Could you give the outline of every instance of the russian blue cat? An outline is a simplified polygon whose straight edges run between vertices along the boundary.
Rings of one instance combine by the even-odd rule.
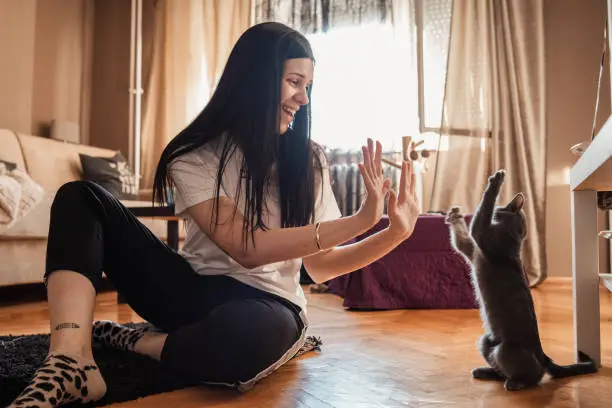
[[[472,369],[473,378],[504,381],[506,390],[518,390],[538,385],[547,371],[554,379],[599,371],[596,365],[585,353],[579,352],[580,363],[563,366],[556,365],[544,352],[540,340],[535,309],[528,282],[524,274],[520,253],[526,234],[526,218],[522,209],[526,197],[520,192],[505,206],[494,206],[505,177],[505,170],[499,170],[489,178],[485,192],[473,216],[469,230],[463,216],[457,207],[451,208],[446,217],[446,222],[450,225],[451,243],[456,252],[460,253],[472,266],[472,280],[479,305],[485,333],[480,340],[479,349],[488,366]]]

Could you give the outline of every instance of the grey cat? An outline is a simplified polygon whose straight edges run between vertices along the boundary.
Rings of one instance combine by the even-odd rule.
[[[447,214],[446,223],[450,225],[451,241],[454,250],[462,255],[472,266],[472,280],[478,301],[485,334],[481,337],[479,347],[482,355],[489,366],[472,369],[473,378],[505,381],[506,390],[518,390],[538,385],[547,371],[554,379],[597,372],[598,368],[591,358],[579,351],[579,363],[563,366],[556,365],[544,352],[540,340],[534,305],[529,286],[524,274],[520,255],[522,243],[526,235],[526,220],[522,208],[526,197],[520,192],[505,206],[494,206],[505,177],[505,170],[500,170],[490,177],[482,199],[474,214],[469,231],[463,216],[455,206]]]

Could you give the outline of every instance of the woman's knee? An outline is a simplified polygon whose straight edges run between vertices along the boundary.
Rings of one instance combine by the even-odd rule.
[[[260,374],[274,368],[298,342],[302,329],[293,312],[278,302],[265,299],[252,299],[225,303],[214,310],[204,320],[188,327],[182,328],[169,335],[161,360],[179,370],[184,368],[190,374],[203,381],[233,384],[244,383],[252,380]]]
[[[94,182],[86,180],[78,180],[64,183],[56,192],[51,208],[51,216],[63,213],[72,214],[76,211],[81,210],[85,206],[92,208],[99,199],[102,198],[102,188]]]
[[[53,203],[54,206],[68,202],[72,202],[82,200],[87,191],[91,189],[93,182],[84,180],[78,180],[74,181],[71,181],[64,184],[58,189],[55,195]]]

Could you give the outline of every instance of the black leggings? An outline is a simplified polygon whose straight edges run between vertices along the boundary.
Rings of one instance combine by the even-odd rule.
[[[113,196],[97,184],[85,181],[65,183],[58,191],[52,206],[47,251],[45,282],[52,271],[63,270],[75,271],[85,276],[98,288],[103,271],[134,311],[156,327],[169,334],[161,355],[161,364],[205,382],[224,384],[247,389],[292,357],[303,342],[305,329],[300,308],[292,303],[223,275],[203,276],[196,274],[188,262],[147,229],[134,215]]]

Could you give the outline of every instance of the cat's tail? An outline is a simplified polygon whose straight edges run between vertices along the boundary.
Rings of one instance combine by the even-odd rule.
[[[599,370],[595,362],[585,353],[578,351],[579,362],[578,363],[562,366],[556,364],[549,357],[545,355],[545,361],[544,365],[547,371],[552,377],[556,379],[579,375],[595,373]]]

